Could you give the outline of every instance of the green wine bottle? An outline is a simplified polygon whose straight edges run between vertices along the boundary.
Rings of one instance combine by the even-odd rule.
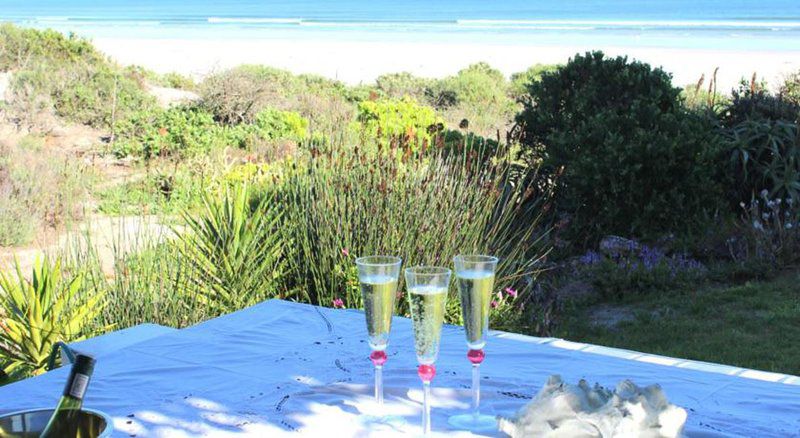
[[[73,438],[79,436],[79,423],[80,411],[85,393],[95,365],[95,359],[89,355],[77,354],[71,370],[61,398],[55,410],[39,438]]]

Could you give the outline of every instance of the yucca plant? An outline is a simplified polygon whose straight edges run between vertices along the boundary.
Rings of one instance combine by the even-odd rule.
[[[24,276],[18,261],[15,262],[14,275],[0,271],[0,358],[5,376],[23,376],[31,374],[35,375],[44,372],[49,355],[56,342],[73,342],[84,338],[91,324],[103,309],[103,293],[95,293],[87,297],[80,293],[82,278],[82,274],[73,274],[70,279],[62,276],[60,259],[51,264],[46,257],[44,260],[36,260],[30,279]]]
[[[185,229],[177,233],[180,256],[187,265],[184,293],[193,294],[207,306],[212,316],[234,311],[269,298],[278,297],[285,298],[280,285],[285,269],[284,247],[286,243],[280,234],[279,226],[281,218],[280,210],[267,199],[251,204],[250,191],[246,185],[228,187],[218,199],[206,194],[203,199],[204,208],[198,213],[184,212]]]

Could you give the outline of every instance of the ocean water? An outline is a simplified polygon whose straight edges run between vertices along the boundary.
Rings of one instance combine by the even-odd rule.
[[[776,51],[800,51],[800,0],[451,0],[94,0],[0,0],[0,20],[37,28],[51,28],[92,38],[269,39],[307,39],[409,42],[452,42],[594,47],[655,47]]]

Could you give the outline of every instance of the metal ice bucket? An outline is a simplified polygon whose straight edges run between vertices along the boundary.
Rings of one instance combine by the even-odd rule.
[[[53,413],[53,409],[33,409],[35,410],[19,411],[0,416],[0,437],[21,438],[38,438]],[[78,418],[80,438],[106,438],[111,437],[113,430],[113,422],[109,416],[101,412],[89,409],[82,409]]]

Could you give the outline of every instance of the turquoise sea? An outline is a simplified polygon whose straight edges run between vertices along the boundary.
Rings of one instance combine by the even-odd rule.
[[[469,42],[558,46],[619,46],[782,51],[800,51],[800,0],[483,0],[204,0],[0,0],[0,21],[9,21],[36,28],[52,28],[93,38],[268,39],[319,39],[332,40]]]

